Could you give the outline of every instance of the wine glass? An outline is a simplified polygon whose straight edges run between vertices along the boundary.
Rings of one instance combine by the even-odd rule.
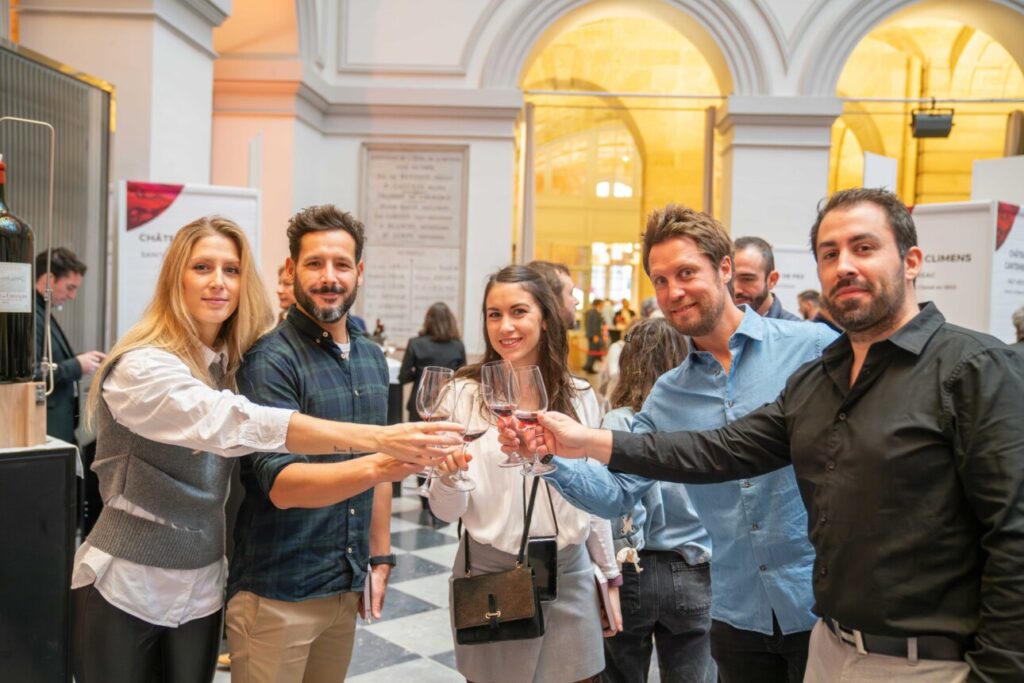
[[[462,452],[464,456],[469,444],[483,436],[490,427],[490,423],[480,391],[474,391],[470,385],[463,384],[455,401],[451,419],[464,427]],[[475,482],[466,475],[463,471],[459,470],[443,480],[446,485],[461,491],[472,491],[475,487]]]
[[[416,397],[416,409],[421,419],[428,422],[448,420],[451,410],[451,403],[442,400],[454,374],[450,368],[434,366],[428,366],[423,369]],[[435,475],[433,466],[429,466],[424,472],[425,482],[418,488],[418,493],[425,497],[429,494],[429,482]]]
[[[486,363],[481,368],[481,390],[484,401],[490,411],[499,419],[498,428],[504,428],[501,419],[512,417],[519,401],[520,390],[514,369],[509,361],[501,360]],[[523,458],[515,451],[507,455],[505,460],[498,464],[502,467],[518,467],[528,464],[529,460]]]
[[[515,373],[520,389],[520,398],[514,414],[521,433],[528,429],[532,436],[538,425],[538,415],[548,408],[548,399],[542,375],[539,366],[528,366],[520,368],[516,368]],[[557,470],[557,465],[541,462],[536,449],[534,449],[532,463],[524,466],[523,471],[524,476],[535,476],[549,473]]]

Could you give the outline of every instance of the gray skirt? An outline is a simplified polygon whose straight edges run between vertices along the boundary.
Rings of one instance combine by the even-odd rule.
[[[570,683],[594,676],[604,670],[603,640],[595,579],[591,561],[584,545],[574,545],[558,550],[558,597],[556,601],[541,603],[545,621],[545,635],[540,638],[473,645],[454,645],[458,672],[474,683],[526,683],[537,681],[548,683]],[[472,540],[466,534],[457,554],[454,564],[460,577],[464,565],[465,539],[471,543],[471,568],[474,573],[492,573],[513,569],[516,557]],[[451,578],[448,602],[451,608]]]

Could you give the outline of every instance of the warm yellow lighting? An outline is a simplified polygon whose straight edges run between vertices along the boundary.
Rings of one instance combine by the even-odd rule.
[[[610,259],[606,246],[600,254],[591,250],[591,244],[633,245],[641,234],[648,213],[671,202],[703,208],[705,110],[712,103],[547,96],[527,96],[534,105],[534,257],[568,263],[580,288],[591,295],[628,283],[634,303],[653,292],[644,276],[639,278],[635,251],[623,251],[621,265]],[[696,47],[677,30],[659,21],[634,17],[613,17],[581,25],[553,38],[530,65],[521,84],[524,90],[561,90],[722,95],[709,64]],[[628,277],[621,268],[611,273],[608,268],[628,265]]]
[[[1004,47],[984,33],[957,21],[912,15],[884,23],[866,37],[853,52],[839,80],[837,94],[848,97],[918,98],[923,97],[972,99],[1024,97],[1024,75]],[[863,183],[863,151],[898,159],[898,193],[906,204],[958,201],[970,199],[972,161],[1002,156],[1008,114],[1020,104],[956,104],[953,129],[948,138],[914,139],[910,131],[911,112],[921,104],[864,102],[847,104],[842,117],[833,126],[829,192]]]

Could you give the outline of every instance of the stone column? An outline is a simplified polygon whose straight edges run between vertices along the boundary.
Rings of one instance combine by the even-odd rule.
[[[111,180],[148,180],[156,182],[209,183],[211,135],[214,52],[212,42],[212,29],[222,23],[230,12],[231,0],[81,0],[72,4],[63,0],[21,0],[17,6],[20,44],[77,70],[108,82],[115,87],[116,115],[113,142]]]
[[[735,237],[746,235],[760,236],[774,245],[805,245],[815,216],[817,202],[827,195],[831,126],[843,108],[839,98],[732,96],[718,119],[717,128],[724,138],[722,157],[721,218]]]

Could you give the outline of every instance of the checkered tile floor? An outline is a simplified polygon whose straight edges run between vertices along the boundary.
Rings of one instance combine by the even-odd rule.
[[[458,546],[455,524],[436,529],[432,528],[430,516],[422,509],[414,478],[403,483],[403,495],[393,500],[392,549],[398,557],[398,564],[390,579],[383,618],[369,626],[359,623],[347,680],[351,683],[388,683],[396,681],[414,681],[418,683],[460,683],[465,680],[456,671],[448,607],[448,578]],[[655,656],[649,678],[650,683],[657,683],[660,679]],[[213,683],[230,683],[229,672],[218,671]]]
[[[421,509],[420,499],[414,491],[415,480],[404,483],[403,496],[393,500],[392,547],[398,558],[398,565],[390,578],[383,618],[369,626],[359,623],[347,680],[356,683],[414,680],[418,683],[438,683],[459,682],[464,680],[456,671],[447,604],[448,596],[448,578],[457,548],[456,525],[451,525],[438,529],[431,528],[429,515]],[[230,673],[218,671],[214,683],[230,683]]]

